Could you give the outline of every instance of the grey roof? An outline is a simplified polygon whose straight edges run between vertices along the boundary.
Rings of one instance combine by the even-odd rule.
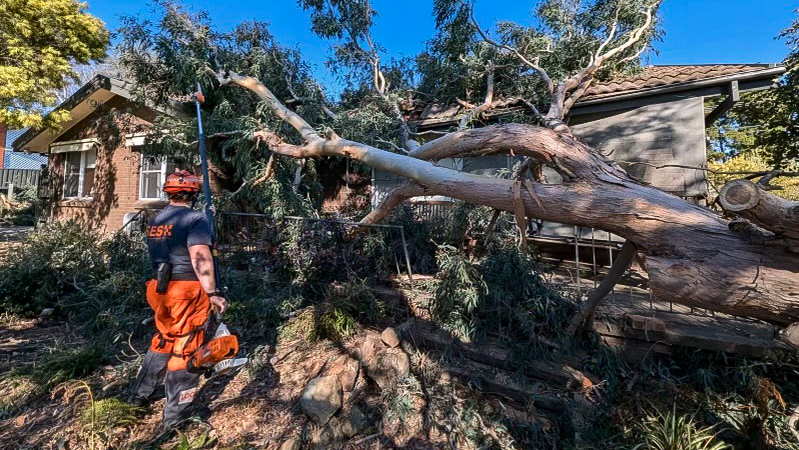
[[[22,128],[24,129],[8,130],[7,131],[5,147],[9,150],[13,148],[13,142],[17,139],[29,129],[27,128]]]
[[[47,163],[47,158],[45,155],[30,153],[15,152],[10,150],[5,150],[4,160],[4,164],[3,168],[8,169],[41,169],[41,165]]]
[[[644,68],[640,73],[604,82],[597,82],[575,106],[572,112],[573,116],[592,112],[600,104],[614,103],[613,110],[631,107],[630,101],[644,97],[653,98],[671,94],[683,98],[690,96],[695,97],[708,97],[718,95],[726,95],[726,84],[733,80],[740,81],[740,92],[771,87],[776,79],[787,71],[785,67],[767,64],[715,64],[711,65],[651,66]],[[454,123],[466,112],[466,108],[458,103],[441,104],[422,102],[407,105],[404,112],[406,119],[423,128],[439,127]],[[485,114],[489,118],[515,111],[528,111],[529,109],[523,101],[513,98],[497,100],[491,110]]]

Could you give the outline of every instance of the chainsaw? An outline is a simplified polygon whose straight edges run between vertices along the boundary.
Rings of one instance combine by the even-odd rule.
[[[231,333],[228,327],[222,322],[219,314],[213,314],[218,322],[212,337],[199,347],[189,360],[187,366],[188,371],[194,373],[200,373],[204,372],[206,376],[226,374],[232,370],[242,366],[248,362],[248,358],[236,358],[239,351],[239,341],[237,333]],[[213,323],[210,316],[206,328],[207,332],[212,329]]]

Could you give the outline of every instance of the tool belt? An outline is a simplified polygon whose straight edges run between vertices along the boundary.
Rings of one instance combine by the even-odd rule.
[[[198,281],[197,275],[193,272],[177,273],[172,272],[172,263],[160,263],[154,277],[156,280],[156,293],[163,294],[167,292],[169,283],[171,281]]]

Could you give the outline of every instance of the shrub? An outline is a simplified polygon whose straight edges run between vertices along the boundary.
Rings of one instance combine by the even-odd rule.
[[[90,333],[127,327],[137,320],[134,312],[146,310],[144,299],[144,283],[150,276],[150,265],[146,247],[141,240],[119,233],[106,240],[95,231],[85,229],[75,221],[53,222],[29,235],[8,259],[0,264],[0,270],[4,275],[0,280],[0,307],[7,310],[24,313],[37,313],[49,307],[70,318]]]
[[[317,307],[317,319],[311,337],[315,339],[328,339],[339,341],[351,335],[356,329],[359,323],[372,323],[385,315],[386,309],[386,304],[374,296],[365,279],[331,286],[328,291],[327,301]]]
[[[0,281],[0,305],[8,309],[25,312],[37,312],[44,308],[57,306],[72,294],[81,290],[77,281],[104,273],[105,269],[104,257],[100,245],[100,237],[95,231],[85,229],[74,221],[52,223],[35,232],[28,235],[26,239],[5,262],[0,263],[0,270],[4,275]]]
[[[98,431],[106,433],[114,428],[121,426],[133,425],[138,422],[137,415],[141,409],[116,398],[108,398],[93,402],[80,414],[80,420],[84,427],[93,427],[94,431]]]
[[[563,329],[574,311],[575,306],[546,285],[539,275],[536,264],[532,257],[520,253],[511,240],[502,240],[490,244],[485,256],[476,259],[467,256],[450,246],[441,246],[437,255],[440,270],[437,276],[440,280],[430,309],[435,319],[463,339],[471,339],[486,333],[497,334],[512,342],[529,341],[532,323],[539,327],[538,334],[545,332],[556,334]]]
[[[656,416],[648,419],[645,423],[645,433],[644,442],[635,446],[632,450],[724,450],[733,448],[722,441],[716,439],[717,434],[712,427],[698,427],[691,416],[677,415],[675,406],[672,411],[664,414],[656,410]]]
[[[20,370],[21,374],[30,375],[32,381],[43,387],[48,388],[72,379],[85,377],[90,374],[105,362],[105,349],[99,345],[88,344],[77,348],[66,350],[57,351],[46,356],[40,361],[35,364]]]

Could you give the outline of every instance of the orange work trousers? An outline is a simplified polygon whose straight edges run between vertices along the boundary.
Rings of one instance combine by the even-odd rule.
[[[168,286],[167,292],[163,294],[156,293],[157,280],[150,280],[147,284],[147,300],[155,315],[155,324],[158,331],[154,336],[151,343],[151,350],[158,353],[168,353],[172,355],[167,364],[167,371],[174,371],[186,369],[188,360],[198,347],[202,344],[204,336],[203,327],[208,317],[210,306],[210,299],[203,289],[199,281],[171,281]]]

